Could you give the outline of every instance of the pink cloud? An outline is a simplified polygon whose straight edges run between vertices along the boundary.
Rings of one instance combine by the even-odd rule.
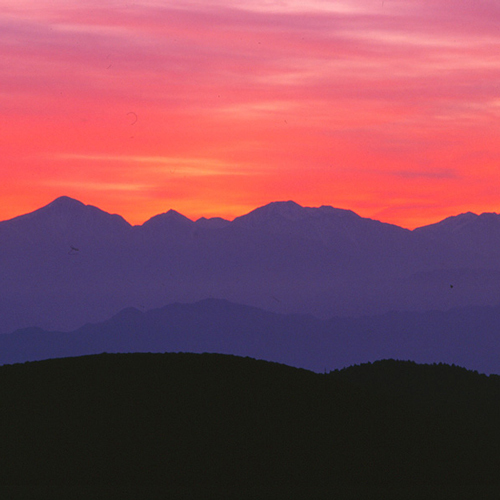
[[[434,198],[439,190],[443,217],[457,209],[456,192],[464,203],[481,204],[490,211],[495,197],[480,183],[500,187],[497,173],[500,63],[498,59],[500,10],[493,2],[390,0],[376,4],[366,1],[327,2],[298,0],[273,8],[263,2],[147,2],[133,4],[85,2],[7,2],[0,18],[0,106],[4,120],[0,142],[5,159],[19,171],[19,176],[0,172],[5,191],[15,188],[25,193],[22,203],[8,202],[12,210],[23,211],[29,197],[34,200],[71,192],[91,197],[93,204],[118,203],[131,213],[123,213],[135,222],[170,198],[193,214],[239,215],[234,210],[274,199],[295,199],[308,205],[340,203],[365,215],[380,213],[399,223],[437,215]],[[173,178],[123,161],[54,164],[54,155],[205,158],[255,173],[243,182],[227,168],[227,173],[209,181],[203,177]],[[136,182],[134,211],[125,202]],[[454,186],[448,196],[441,194],[447,183]],[[131,125],[129,112],[137,114],[137,123]],[[418,179],[419,201],[412,193]],[[78,190],[74,187],[85,177],[87,183]],[[412,207],[419,207],[420,215],[411,214]],[[0,218],[16,214],[4,210]]]

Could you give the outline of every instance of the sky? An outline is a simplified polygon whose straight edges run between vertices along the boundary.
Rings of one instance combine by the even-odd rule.
[[[231,219],[272,201],[293,200],[304,206],[330,205],[353,210],[360,215],[412,228],[464,212],[500,212],[500,3],[496,0],[190,0],[0,0],[0,221],[34,210],[65,194],[139,224],[171,208],[191,218],[219,216]]]

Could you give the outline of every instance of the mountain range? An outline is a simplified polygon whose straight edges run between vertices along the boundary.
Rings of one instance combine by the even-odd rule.
[[[462,214],[412,231],[393,225],[361,217],[351,211],[325,206],[317,208],[303,207],[291,201],[270,203],[232,221],[216,218],[193,221],[172,210],[156,216],[139,226],[132,226],[122,218],[67,197],[61,197],[39,210],[0,223],[0,333],[9,333],[21,328],[38,327],[47,330],[72,331],[89,322],[102,322],[129,306],[144,311],[175,303],[192,303],[209,298],[220,299],[283,314],[308,314],[321,318],[378,315],[393,311],[445,311],[456,307],[500,305],[500,216],[496,214]]]
[[[173,304],[143,312],[134,308],[125,309],[107,321],[86,325],[72,332],[45,331],[39,328],[28,328],[0,336],[0,364],[9,364],[31,361],[102,353],[167,352],[218,353],[235,355],[276,362],[321,373],[362,363],[391,358],[426,363],[448,363],[489,374],[500,374],[500,307],[464,307],[448,311],[416,312],[394,312],[381,315],[349,318],[335,317],[324,321],[309,315],[285,315],[217,299],[207,299],[193,304]]]

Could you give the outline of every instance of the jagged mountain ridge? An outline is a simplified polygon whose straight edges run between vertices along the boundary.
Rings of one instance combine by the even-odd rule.
[[[500,303],[500,220],[497,214],[463,215],[453,220],[411,231],[389,224],[361,217],[353,212],[331,207],[303,207],[293,202],[274,202],[228,222],[219,218],[193,221],[172,210],[154,217],[140,226],[132,226],[121,217],[66,197],[62,197],[37,211],[0,223],[0,332],[7,333],[19,328],[37,326],[52,330],[72,330],[90,321],[102,321],[128,306],[144,309],[159,307],[172,302],[193,302],[210,297],[224,299],[283,313],[306,313],[322,317],[373,314],[394,310],[429,310],[471,305],[491,305]]]

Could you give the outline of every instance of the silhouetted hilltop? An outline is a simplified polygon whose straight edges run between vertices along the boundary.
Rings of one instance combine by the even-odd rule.
[[[0,438],[3,446],[0,456],[0,483],[9,494],[56,490],[58,494],[95,494],[120,493],[141,498],[174,498],[200,496],[242,498],[367,498],[439,498],[483,498],[488,492],[498,492],[500,459],[500,377],[482,375],[446,365],[424,365],[388,360],[323,375],[257,360],[212,354],[105,354],[0,367]]]

